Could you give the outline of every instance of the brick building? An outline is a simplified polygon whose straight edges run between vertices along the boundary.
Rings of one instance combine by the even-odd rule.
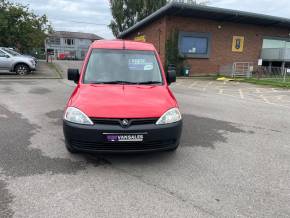
[[[165,6],[127,30],[120,34],[119,38],[135,40],[142,40],[153,43],[160,54],[163,63],[165,63],[166,55],[166,42],[171,36],[173,32],[177,32],[178,48],[179,53],[185,60],[184,64],[191,66],[191,75],[222,73],[223,69],[231,69],[234,63],[239,62],[251,63],[254,68],[258,65],[258,60],[262,58],[264,66],[283,68],[290,65],[290,19],[239,11],[198,5],[195,5],[173,2]]]

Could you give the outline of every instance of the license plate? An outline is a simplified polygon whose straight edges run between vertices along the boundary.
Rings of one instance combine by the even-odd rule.
[[[106,134],[105,136],[107,141],[110,142],[143,142],[144,138],[144,134]]]

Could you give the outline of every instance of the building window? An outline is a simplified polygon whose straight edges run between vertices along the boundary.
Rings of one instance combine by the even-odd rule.
[[[60,38],[53,37],[49,37],[51,38],[48,38],[47,43],[51,45],[60,45]]]
[[[276,48],[274,49],[279,48],[284,48],[286,44],[286,41],[285,40],[271,39],[263,39],[263,48],[270,48],[272,49]]]
[[[179,37],[179,52],[181,56],[191,58],[209,58],[210,54],[210,47],[211,37],[210,33],[202,33],[184,32],[180,32]]]
[[[290,42],[289,38],[269,37],[265,37],[263,40],[262,50],[261,55],[261,59],[263,59],[263,61],[288,61],[290,58]]]
[[[66,39],[65,40],[65,44],[68,45],[74,45],[74,39],[68,39],[70,38]]]
[[[91,44],[91,40],[87,39],[79,39],[79,44],[82,45],[89,46]]]

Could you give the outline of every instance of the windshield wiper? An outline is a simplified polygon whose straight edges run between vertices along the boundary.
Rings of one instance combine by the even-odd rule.
[[[139,82],[135,84],[146,84],[144,85],[149,84],[160,84],[163,82],[157,81],[146,81],[142,82]]]
[[[102,81],[98,82],[93,82],[89,84],[122,84],[137,85],[157,84],[161,84],[163,82],[157,81],[151,81],[137,82],[121,81]]]
[[[99,82],[93,82],[89,84],[139,84],[135,82],[123,81],[101,81]]]

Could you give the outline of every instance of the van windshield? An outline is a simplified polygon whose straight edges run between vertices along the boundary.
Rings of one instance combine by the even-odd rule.
[[[162,84],[163,82],[161,73],[160,68],[155,55],[154,51],[144,51],[122,50],[94,49],[91,54],[87,65],[85,74],[83,82],[86,84]]]

